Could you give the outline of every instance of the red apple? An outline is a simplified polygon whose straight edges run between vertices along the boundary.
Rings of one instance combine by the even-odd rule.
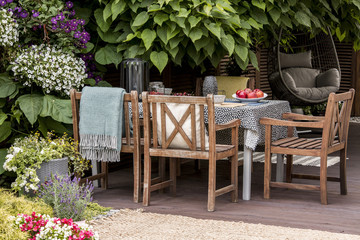
[[[236,96],[238,96],[240,92],[244,91],[240,89],[236,91]]]
[[[255,92],[251,92],[247,94],[247,98],[257,98],[257,96]]]
[[[253,92],[257,93],[258,92],[262,90],[258,89],[254,89]]]
[[[249,88],[245,88],[244,91],[244,92],[248,94],[252,92],[253,91]]]
[[[247,95],[245,91],[241,90],[238,94],[237,92],[237,97],[240,98],[247,98]]]
[[[259,98],[264,97],[264,93],[260,90],[256,92],[257,98]]]

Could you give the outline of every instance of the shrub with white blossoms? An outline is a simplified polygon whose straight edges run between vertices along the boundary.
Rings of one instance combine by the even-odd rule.
[[[64,52],[55,46],[51,47],[43,44],[37,46],[35,45],[25,49],[21,50],[15,61],[11,63],[13,72],[16,79],[23,83],[24,86],[31,86],[33,83],[42,88],[47,93],[53,91],[60,92],[58,93],[69,95],[70,89],[74,88],[78,89],[84,86],[84,82],[87,77],[85,62],[80,58],[78,58],[69,53]]]
[[[15,43],[19,41],[19,38],[18,25],[14,19],[12,17],[13,13],[8,11],[5,9],[0,9],[0,46],[7,47],[13,46]]]

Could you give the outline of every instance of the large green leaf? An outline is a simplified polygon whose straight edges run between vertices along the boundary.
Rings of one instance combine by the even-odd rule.
[[[4,98],[9,96],[13,94],[17,89],[17,87],[16,83],[12,81],[7,73],[3,73],[1,74],[0,75],[0,98]]]
[[[159,71],[161,73],[166,66],[168,62],[168,55],[163,51],[159,52],[155,52],[155,51],[150,54],[150,59],[151,61]]]
[[[95,60],[99,63],[103,65],[112,64],[118,65],[122,60],[122,54],[117,52],[117,47],[109,44],[104,47],[98,50],[95,55]]]
[[[43,96],[39,94],[27,94],[21,96],[17,99],[17,103],[19,103],[20,108],[23,112],[28,120],[32,125],[36,122],[41,111],[43,106]]]
[[[103,32],[107,32],[109,29],[111,24],[110,19],[106,21],[104,21],[103,14],[103,10],[99,8],[94,11],[94,14],[96,21],[97,24]]]
[[[250,60],[253,66],[258,70],[259,70],[258,65],[257,57],[255,53],[254,52],[250,50],[249,53]]]
[[[201,39],[201,38],[203,34],[202,30],[199,28],[193,28],[190,33],[189,36],[194,44],[197,40]]]
[[[299,23],[308,27],[311,27],[311,20],[309,16],[304,12],[303,11],[299,11],[295,13],[294,17]]]
[[[39,130],[43,133],[41,134],[46,135],[48,131],[53,131],[56,133],[63,134],[66,132],[68,132],[67,128],[60,122],[56,121],[50,117],[46,117],[46,118],[39,117]]]
[[[7,114],[5,114],[0,108],[0,125],[4,123],[3,122],[7,119]]]
[[[147,22],[149,18],[148,12],[144,11],[140,13],[135,17],[133,24],[132,22],[132,27],[137,27],[141,26]]]
[[[266,5],[266,3],[264,1],[260,0],[252,0],[252,5],[253,5],[263,10],[264,11],[265,11]]]
[[[53,118],[55,120],[63,123],[72,124],[72,113],[71,104],[70,100],[64,99],[59,99],[54,96],[50,95],[45,95],[43,98],[43,105],[42,110],[40,114],[41,117],[45,117],[49,116]]]
[[[240,45],[236,45],[235,48],[235,53],[239,56],[242,61],[245,61],[247,59],[248,55],[248,48],[247,48],[244,46]]]
[[[111,2],[106,5],[103,11],[103,18],[106,23],[107,20],[112,14],[111,8],[112,4],[114,1],[112,0]]]
[[[118,38],[120,37],[121,33],[119,32],[108,31],[104,33],[98,26],[97,30],[98,34],[101,38],[104,41],[110,43],[118,43]]]
[[[146,50],[148,50],[151,46],[153,42],[156,37],[156,32],[154,30],[146,29],[141,33],[141,37],[144,43]]]
[[[191,16],[187,19],[190,24],[190,27],[193,28],[201,21],[201,18],[198,18],[194,16]]]
[[[1,125],[0,126],[0,143],[7,139],[11,134],[11,123],[10,121],[6,121]]]
[[[223,45],[227,50],[229,55],[232,55],[234,51],[235,43],[235,41],[233,37],[232,36],[228,34],[229,35],[224,35],[221,40],[221,42]]]
[[[113,2],[111,6],[112,18],[113,22],[117,17],[118,15],[122,13],[125,9],[126,5],[126,2],[124,1],[117,1]]]
[[[209,24],[205,23],[205,27],[213,34],[219,39],[221,38],[221,30],[220,23],[211,23]]]
[[[154,22],[161,26],[163,25],[161,24],[169,19],[169,18],[168,14],[167,14],[160,12],[158,14],[157,12],[154,18]]]
[[[280,10],[276,9],[278,8],[274,8],[270,10],[269,13],[269,14],[275,23],[277,22],[280,17],[281,13]]]
[[[7,149],[3,148],[4,149],[0,149],[0,175],[5,172],[4,167],[3,169],[3,165],[5,162],[5,158],[7,154]]]
[[[158,27],[157,30],[157,35],[165,45],[168,43],[167,34],[167,27],[163,26],[165,27]]]

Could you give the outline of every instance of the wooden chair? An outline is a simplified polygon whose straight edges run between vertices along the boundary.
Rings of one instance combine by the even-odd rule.
[[[232,193],[232,202],[238,202],[238,131],[240,124],[240,120],[233,120],[227,124],[219,125],[215,125],[215,115],[213,94],[206,97],[184,97],[172,96],[150,95],[146,92],[142,93],[144,121],[144,180],[143,205],[148,206],[150,202],[150,193],[156,190],[168,187],[174,195],[176,191],[176,158],[200,159],[209,161],[208,196],[208,203],[207,207],[208,211],[214,211],[215,207],[215,198],[223,194],[230,192]],[[170,158],[170,179],[156,184],[151,184],[151,157],[166,157]],[[216,190],[216,161],[226,157],[231,157],[231,184],[225,187]],[[232,145],[217,145],[215,131],[225,129],[232,128]],[[204,105],[208,107],[208,128],[209,136],[206,135],[204,116]],[[151,144],[151,134],[153,138],[153,142]],[[150,114],[152,118],[152,122],[150,122]]]
[[[280,120],[268,118],[264,118],[260,119],[260,123],[265,125],[265,155],[264,178],[264,198],[270,199],[270,187],[275,187],[308,190],[320,190],[321,204],[327,204],[327,181],[333,181],[340,182],[340,188],[342,196],[347,194],[346,177],[346,160],[347,142],[349,122],[355,91],[352,89],[348,92],[339,94],[331,93],[329,96],[325,116],[321,117],[306,116],[292,113],[284,113],[283,118],[288,120]],[[296,174],[292,173],[292,155],[297,155],[316,156],[321,158],[320,167],[320,176],[309,175],[305,174]],[[271,153],[280,154],[287,154],[287,163],[286,178],[287,182],[275,182],[271,181]],[[340,150],[340,177],[327,177],[327,155]],[[321,139],[301,138],[293,137],[293,127],[307,127],[323,129]],[[271,129],[273,125],[288,127],[288,137],[272,142],[272,136]],[[292,178],[320,180],[320,186],[292,183]],[[302,122],[295,122],[298,120]]]
[[[144,147],[141,147],[139,114],[138,97],[138,93],[135,91],[131,91],[131,93],[125,93],[124,97],[125,133],[125,137],[122,138],[122,144],[121,153],[133,153],[134,183],[134,189],[133,196],[134,202],[139,202],[141,194],[141,150]],[[79,132],[79,105],[81,98],[81,92],[77,92],[74,88],[70,92],[71,101],[72,105],[73,123],[74,141],[80,141]],[[87,180],[91,181],[101,179],[101,186],[106,189],[108,185],[108,162],[101,162],[101,172],[92,176],[85,178],[81,180],[83,182]],[[132,113],[132,137],[131,134],[130,123],[131,121],[129,107],[129,103],[131,103]]]

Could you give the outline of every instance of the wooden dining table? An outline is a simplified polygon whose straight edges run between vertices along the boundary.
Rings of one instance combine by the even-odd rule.
[[[242,200],[251,200],[251,181],[252,159],[252,155],[257,146],[264,144],[265,140],[265,127],[260,124],[259,121],[261,117],[265,117],[281,119],[283,113],[291,112],[289,102],[281,100],[263,100],[257,103],[244,103],[236,102],[232,99],[226,99],[224,103],[215,105],[215,124],[223,124],[235,119],[241,119],[241,126],[239,130],[239,146],[243,146],[244,155],[243,164],[243,181]],[[287,137],[287,131],[286,127],[274,126],[272,130],[272,136],[273,140]],[[217,133],[216,139],[217,143],[224,144],[230,144],[231,138],[229,137],[230,132],[222,131]],[[283,155],[278,155],[276,178],[277,181],[283,181]],[[139,102],[139,107],[140,119],[142,116],[142,106]],[[205,122],[207,122],[207,110],[205,107]],[[297,135],[296,130],[293,134]]]
[[[243,164],[243,181],[242,200],[251,200],[251,181],[252,159],[252,155],[257,146],[263,145],[265,141],[265,127],[259,123],[260,117],[267,117],[281,119],[283,113],[291,112],[289,102],[280,100],[263,100],[257,103],[243,103],[235,102],[230,99],[226,99],[230,101],[220,105],[215,105],[215,124],[222,124],[235,119],[241,119],[241,126],[239,130],[239,146],[243,146],[244,155]],[[274,126],[272,130],[272,139],[275,140],[287,137],[287,131],[286,127]],[[283,155],[278,154],[277,157],[277,162],[276,181],[283,181]],[[230,142],[229,132],[224,131],[217,133],[217,143],[229,144]],[[293,134],[297,135],[296,130]]]

